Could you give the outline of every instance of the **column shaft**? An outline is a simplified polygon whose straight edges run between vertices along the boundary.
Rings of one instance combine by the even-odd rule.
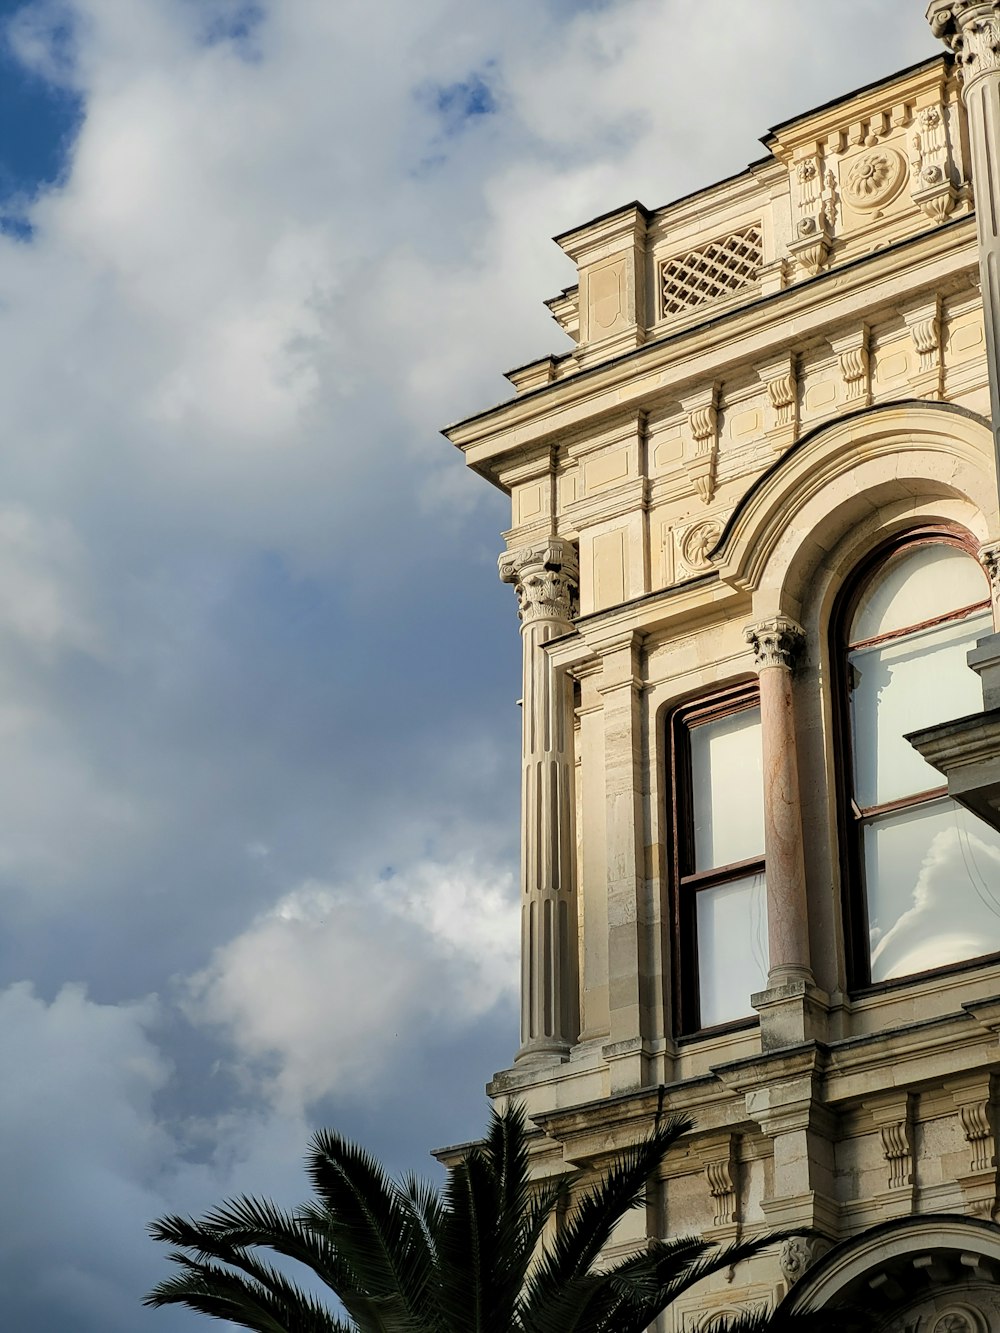
[[[759,674],[763,760],[765,855],[770,966],[768,984],[772,988],[796,980],[812,982],[803,839],[791,670],[803,643],[802,630],[791,620],[779,617],[749,628],[746,633],[755,651]]]

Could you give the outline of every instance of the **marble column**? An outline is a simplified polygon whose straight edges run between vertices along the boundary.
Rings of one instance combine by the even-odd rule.
[[[745,634],[754,651],[759,675],[763,761],[765,856],[770,967],[768,989],[794,982],[813,983],[810,959],[804,854],[791,674],[804,644],[803,630],[793,621],[780,615],[747,628]]]
[[[572,681],[554,669],[543,645],[571,630],[578,589],[578,562],[571,542],[552,537],[503,554],[499,560],[500,579],[514,585],[518,601],[523,649],[521,888],[522,914],[521,1039],[517,1062],[565,1057],[579,1036],[578,937],[575,868]]]
[[[997,472],[1000,479],[1000,378],[997,361],[1000,354],[1000,159],[1000,0],[932,0],[925,13],[934,33],[954,54],[963,79],[963,97],[968,115],[975,198],[981,284]]]

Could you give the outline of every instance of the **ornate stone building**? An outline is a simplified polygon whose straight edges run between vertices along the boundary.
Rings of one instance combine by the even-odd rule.
[[[595,1167],[667,1109],[688,1112],[697,1124],[619,1243],[695,1230],[719,1241],[777,1227],[809,1233],[733,1272],[674,1316],[678,1329],[756,1301],[860,1302],[883,1313],[887,1327],[958,1333],[1000,1330],[996,1085],[1000,1067],[1000,523],[997,454],[1000,275],[1000,3],[934,0],[927,18],[947,48],[936,58],[773,129],[766,157],[738,175],[653,212],[634,202],[557,238],[579,280],[547,304],[574,347],[511,372],[514,398],[447,431],[475,470],[510,495],[513,513],[499,574],[516,589],[523,641],[522,1046],[490,1092],[523,1098],[536,1127],[536,1170]]]

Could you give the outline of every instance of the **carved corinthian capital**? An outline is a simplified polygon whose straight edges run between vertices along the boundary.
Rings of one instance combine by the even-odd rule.
[[[757,671],[770,667],[780,667],[790,671],[794,670],[805,646],[805,634],[801,627],[789,617],[777,616],[747,627],[744,632],[745,638],[754,650]]]
[[[499,574],[502,582],[514,584],[519,616],[523,624],[538,620],[555,620],[569,623],[577,612],[579,575],[577,558],[571,542],[552,537],[500,555],[498,562]]]
[[[979,77],[1000,69],[1000,3],[996,0],[932,0],[926,12],[927,19],[935,36],[944,42],[954,54],[962,69],[966,87]]]

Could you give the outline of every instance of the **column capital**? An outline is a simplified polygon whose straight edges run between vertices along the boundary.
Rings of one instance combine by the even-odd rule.
[[[576,553],[572,543],[562,538],[549,537],[520,548],[502,553],[498,561],[500,581],[513,584],[518,601],[518,615],[523,624],[541,620],[555,620],[570,623],[577,612],[578,601],[579,569]]]
[[[992,591],[995,597],[1000,597],[1000,541],[985,543],[980,547],[979,554],[980,561],[990,581]]]
[[[754,650],[757,671],[776,666],[793,672],[805,646],[805,633],[799,624],[786,616],[776,616],[761,621],[744,629],[744,637]]]
[[[935,37],[939,38],[954,54],[962,70],[966,87],[979,77],[1000,70],[1000,3],[996,0],[931,0],[925,15]]]

